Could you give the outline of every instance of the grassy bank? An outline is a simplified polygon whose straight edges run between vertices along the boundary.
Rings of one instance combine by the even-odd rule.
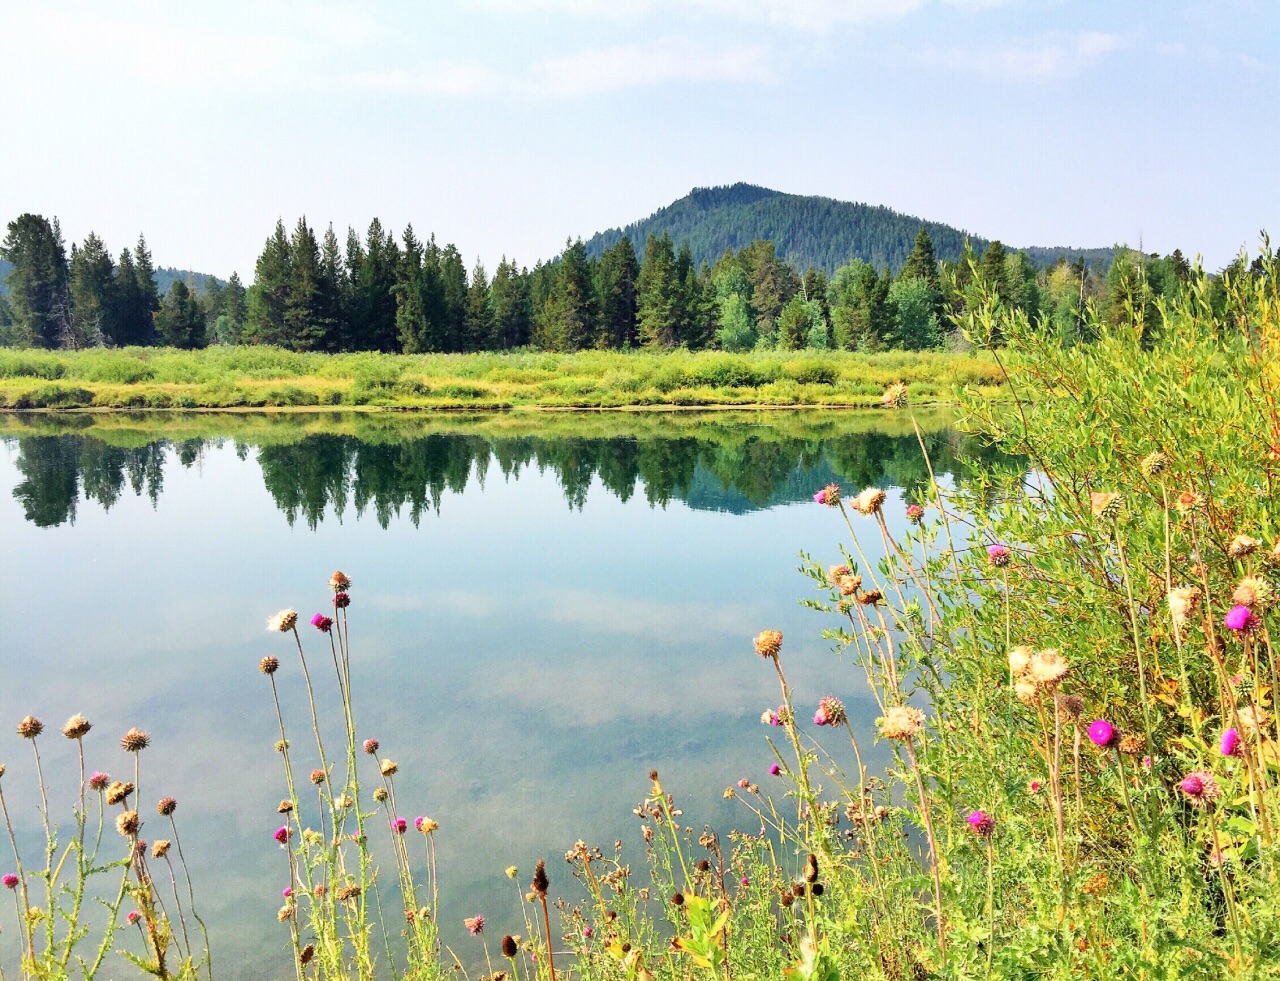
[[[952,402],[957,385],[990,395],[998,393],[1001,374],[988,355],[927,352],[848,353],[584,352],[565,354],[529,352],[450,355],[302,354],[268,347],[222,347],[196,351],[155,348],[98,349],[72,352],[0,350],[0,409],[143,409],[323,406],[474,409],[828,405],[845,407],[877,405],[887,385],[903,381],[915,403]]]

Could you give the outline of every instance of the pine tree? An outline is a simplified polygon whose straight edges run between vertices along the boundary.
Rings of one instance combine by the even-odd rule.
[[[758,239],[741,252],[739,260],[752,285],[751,305],[756,312],[758,328],[762,335],[772,335],[783,307],[790,297],[786,290],[786,284],[772,241]]]
[[[318,317],[318,304],[321,276],[321,261],[318,243],[304,216],[299,218],[289,245],[290,273],[284,307],[284,344],[292,350],[309,351],[324,349],[324,328]]]
[[[331,223],[326,230],[321,249],[320,271],[316,294],[314,314],[319,338],[318,345],[320,349],[328,351],[339,351],[346,331],[343,321],[343,296],[345,288],[345,271],[336,235]]]
[[[400,349],[396,325],[396,299],[394,291],[399,253],[394,237],[384,230],[378,218],[371,221],[366,237],[364,250],[355,280],[352,284],[353,329],[356,334],[356,348],[392,352]]]
[[[940,288],[938,265],[932,241],[925,228],[921,227],[917,233],[913,248],[899,274],[898,279],[920,278],[936,290]]]
[[[206,343],[204,313],[198,300],[183,281],[177,280],[172,283],[156,319],[156,326],[162,342],[168,346],[187,349],[204,347]]]
[[[420,353],[432,350],[426,315],[423,306],[423,249],[410,223],[402,234],[402,246],[399,252],[394,290],[397,307],[396,320],[398,340],[404,353]]]
[[[601,329],[601,346],[612,348],[634,347],[637,342],[637,284],[639,265],[631,240],[625,236],[604,252],[597,269],[597,291],[599,302]]]
[[[250,342],[261,344],[284,345],[289,337],[286,315],[293,276],[291,249],[282,220],[278,219],[272,236],[265,242],[263,250],[256,262],[254,283],[248,292],[246,328],[245,333]]]
[[[143,321],[142,298],[138,285],[132,252],[127,248],[122,250],[116,265],[112,291],[114,308],[112,317],[115,335],[111,343],[121,346],[146,344],[150,332],[145,329],[149,325]]]
[[[444,308],[444,328],[442,350],[453,352],[467,350],[464,324],[467,305],[467,275],[460,251],[452,244],[447,244],[440,253],[439,266]]]
[[[14,265],[7,278],[13,326],[10,331],[21,343],[42,347],[57,347],[65,325],[69,323],[70,301],[68,290],[69,273],[65,249],[57,220],[50,222],[42,216],[27,213],[9,223],[4,241],[0,246],[0,257]]]
[[[532,321],[532,308],[529,293],[528,274],[523,275],[518,271],[514,262],[509,262],[504,255],[491,284],[491,292],[495,331],[495,348],[508,349],[522,346],[529,343]]]
[[[155,343],[156,333],[154,318],[160,307],[159,293],[155,278],[155,271],[151,255],[145,241],[145,236],[140,233],[134,252],[134,262],[135,278],[139,300],[138,305],[135,343],[146,345]]]
[[[118,306],[114,293],[115,284],[114,265],[101,239],[92,231],[78,249],[73,246],[69,274],[72,316],[72,347],[96,346],[103,343],[120,344],[120,331],[115,319]]]
[[[676,261],[670,237],[665,234],[661,237],[650,236],[646,244],[644,260],[637,281],[638,332],[641,343],[647,346],[673,347],[680,343],[683,311],[682,294],[684,285],[677,275]]]
[[[464,324],[465,349],[472,352],[492,348],[495,324],[486,272],[478,258],[472,273],[468,290]]]
[[[584,348],[596,333],[598,320],[595,308],[595,295],[591,266],[581,239],[569,243],[557,262],[553,263],[550,273],[553,277],[548,295],[541,308],[536,319],[533,341],[537,346],[550,350],[574,351]]]
[[[247,313],[246,290],[237,273],[233,272],[229,278],[224,296],[223,313],[219,320],[225,319],[226,323],[219,326],[219,341],[223,343],[238,343],[242,342]]]
[[[811,325],[809,316],[803,296],[797,293],[784,307],[778,319],[778,346],[785,350],[799,350],[806,346]]]

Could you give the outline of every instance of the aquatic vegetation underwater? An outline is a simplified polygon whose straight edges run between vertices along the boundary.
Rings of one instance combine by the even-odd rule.
[[[740,776],[723,791],[744,809],[738,832],[703,826],[652,771],[633,812],[637,825],[603,847],[576,841],[559,862],[505,870],[524,929],[491,942],[485,925],[505,911],[453,910],[473,950],[444,947],[434,845],[447,830],[397,795],[395,749],[358,728],[351,689],[352,581],[335,572],[325,609],[307,622],[285,609],[267,621],[282,646],[258,665],[280,721],[280,826],[261,841],[288,884],[277,915],[299,979],[475,977],[542,979],[1126,977],[1264,977],[1280,971],[1280,723],[1274,702],[1280,679],[1272,637],[1280,527],[1271,499],[1280,471],[1280,293],[1274,271],[1236,286],[1224,314],[1194,285],[1154,323],[1116,329],[1094,322],[1095,342],[1067,349],[994,301],[973,311],[965,328],[979,340],[999,330],[1012,407],[967,397],[968,427],[1031,461],[1031,468],[990,466],[961,487],[931,480],[909,501],[873,488],[814,487],[814,504],[831,517],[832,553],[801,560],[835,655],[827,692],[797,692],[787,677],[794,655],[779,631],[744,629],[744,654],[777,679],[778,701],[762,709],[762,779]],[[120,950],[156,978],[217,975],[195,930],[194,895],[139,860],[137,769],[130,785],[85,777],[102,799],[82,798],[76,827],[114,812],[125,855],[104,867],[125,880],[105,933],[85,950]],[[10,874],[28,977],[63,977],[82,929],[53,828],[45,857]],[[289,734],[280,708],[285,676],[291,692],[306,690],[312,733]],[[867,684],[880,709],[876,727],[864,729],[845,707]],[[319,686],[337,685],[342,718],[323,719],[316,709]],[[65,852],[79,878],[106,873],[76,843]],[[873,738],[893,752],[888,770],[874,773],[864,763]],[[127,895],[138,908],[138,937],[117,926]],[[132,729],[122,743],[136,765],[148,738]],[[43,727],[30,718],[18,730],[34,747]],[[885,398],[909,419],[908,401],[896,390]],[[371,854],[375,839],[393,861],[380,869]]]

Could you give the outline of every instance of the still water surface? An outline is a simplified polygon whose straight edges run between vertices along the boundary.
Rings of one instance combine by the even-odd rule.
[[[132,724],[149,731],[154,745],[143,754],[143,837],[162,836],[153,800],[172,794],[201,909],[212,933],[217,977],[289,977],[286,930],[275,922],[285,866],[271,838],[283,789],[270,691],[256,664],[268,652],[284,661],[279,679],[301,771],[308,771],[309,715],[290,640],[264,631],[265,616],[291,606],[306,620],[328,606],[327,577],[337,567],[352,576],[353,675],[359,738],[376,737],[400,767],[396,791],[403,812],[437,819],[444,940],[468,962],[481,950],[461,919],[482,912],[494,937],[518,929],[518,892],[501,870],[517,864],[524,884],[536,858],[547,857],[554,891],[577,897],[559,856],[578,838],[609,848],[621,836],[634,862],[642,862],[633,808],[657,767],[693,826],[751,827],[750,815],[722,794],[742,776],[770,788],[760,712],[777,701],[776,679],[751,651],[751,636],[768,626],[785,632],[788,673],[801,706],[836,693],[868,730],[875,710],[857,667],[834,657],[820,635],[825,619],[796,605],[812,584],[796,573],[799,550],[836,562],[842,523],[809,496],[828,481],[889,489],[891,522],[902,512],[901,494],[927,477],[915,436],[901,414],[737,414],[495,418],[175,416],[8,420],[0,423],[0,545],[9,581],[0,604],[0,753],[10,810],[31,853],[41,840],[29,749],[11,728],[27,712],[46,720],[42,749],[54,812],[67,816],[77,785],[75,757],[55,728],[78,711],[98,725],[86,740],[89,767],[115,773],[128,765],[116,739]],[[957,455],[982,453],[937,419],[925,423],[933,465],[950,480],[964,475]],[[12,963],[16,923],[8,906],[0,906],[0,963]],[[321,711],[339,745],[337,698],[325,685]],[[318,662],[324,651],[308,627],[303,635]]]

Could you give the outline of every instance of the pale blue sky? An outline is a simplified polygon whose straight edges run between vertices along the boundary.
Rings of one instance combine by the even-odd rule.
[[[878,203],[1015,244],[1099,246],[1124,241],[1152,250],[1202,253],[1208,267],[1222,266],[1265,227],[1280,232],[1280,2],[1090,2],[1007,0],[461,0],[425,3],[228,2],[204,5],[151,2],[22,4],[0,0],[0,222],[29,210],[60,217],[69,240],[96,229],[114,252],[145,230],[157,263],[251,278],[253,262],[277,216],[363,229],[374,214],[399,232],[407,221],[493,266],[503,252],[528,264],[556,253],[566,238],[642,217],[699,185],[749,181],[792,192]]]

